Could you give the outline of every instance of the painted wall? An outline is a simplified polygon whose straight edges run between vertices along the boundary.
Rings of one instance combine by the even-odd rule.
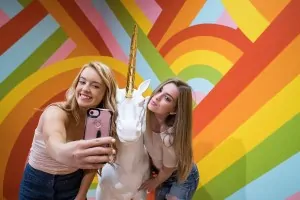
[[[136,84],[145,79],[152,79],[151,86],[147,94],[167,77],[177,76],[185,80],[193,87],[195,104],[193,121],[195,161],[198,165],[201,175],[201,183],[193,199],[259,200],[300,199],[300,113],[300,35],[300,0],[294,0],[164,0],[35,0],[0,0],[0,151],[0,199],[15,199],[37,121],[40,114],[39,109],[51,102],[63,99],[65,91],[82,65],[91,60],[98,60],[106,63],[114,70],[119,85],[124,87],[133,24],[137,23],[139,27]],[[95,180],[89,193],[90,200],[94,196]]]

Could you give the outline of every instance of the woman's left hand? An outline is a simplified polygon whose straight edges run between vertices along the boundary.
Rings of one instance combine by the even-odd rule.
[[[156,177],[154,178],[149,179],[143,183],[139,189],[140,190],[147,190],[145,191],[150,192],[156,189],[159,185],[160,184],[157,178]]]

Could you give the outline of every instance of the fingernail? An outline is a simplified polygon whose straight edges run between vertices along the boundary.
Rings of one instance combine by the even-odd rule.
[[[114,148],[112,151],[112,154],[116,154],[116,150]]]
[[[116,140],[113,138],[112,137],[112,141],[111,139],[112,143],[115,143]]]

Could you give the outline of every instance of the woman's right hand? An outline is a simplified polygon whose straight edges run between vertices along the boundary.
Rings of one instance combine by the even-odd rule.
[[[115,140],[115,139],[111,137],[100,137],[102,138],[98,138],[89,140],[80,140],[67,143],[68,145],[72,145],[66,150],[71,152],[73,162],[69,164],[71,165],[78,168],[85,169],[97,169],[102,168],[104,164],[108,162],[112,162],[114,155],[117,152],[111,147]]]

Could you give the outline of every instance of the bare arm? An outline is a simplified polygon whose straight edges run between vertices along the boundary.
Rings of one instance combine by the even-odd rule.
[[[66,127],[68,123],[68,118],[66,113],[58,107],[53,106],[48,108],[43,115],[43,123],[42,130],[44,135],[44,139],[47,151],[51,157],[59,162],[72,167],[86,169],[97,169],[102,168],[103,164],[99,163],[105,163],[111,161],[107,155],[113,154],[116,152],[111,148],[106,148],[101,145],[107,144],[111,144],[115,142],[115,139],[108,137],[104,137],[91,140],[81,140],[69,142],[66,143]]]
[[[161,170],[160,170],[158,174],[155,178],[157,182],[158,185],[162,183],[169,178],[176,169],[176,167],[174,168],[170,168],[163,166]]]
[[[85,200],[86,198],[87,193],[92,182],[94,178],[97,171],[98,170],[84,170],[84,176],[81,182],[81,185],[78,193],[75,199],[76,200]]]

